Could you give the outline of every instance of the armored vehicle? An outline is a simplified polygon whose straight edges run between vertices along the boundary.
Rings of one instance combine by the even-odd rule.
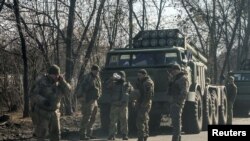
[[[249,90],[250,82],[250,70],[237,70],[239,71],[230,72],[229,75],[234,77],[235,79],[235,83],[237,87],[237,94],[236,99],[234,105],[234,113],[241,116],[248,115],[250,110],[250,88]]]
[[[129,48],[113,49],[108,52],[106,60],[106,63],[101,75],[104,82],[103,93],[99,101],[100,107],[102,127],[106,130],[108,126],[110,101],[109,93],[105,87],[105,81],[111,77],[113,73],[122,70],[126,71],[128,80],[133,83],[137,78],[137,71],[142,68],[146,69],[151,77],[155,84],[155,95],[154,93],[152,108],[150,114],[150,129],[157,129],[163,121],[170,121],[170,111],[171,97],[168,93],[169,84],[171,80],[169,76],[168,69],[170,63],[177,63],[181,66],[182,70],[187,72],[190,85],[189,91],[183,114],[183,130],[187,133],[199,133],[202,129],[206,129],[208,124],[225,124],[227,117],[227,105],[226,90],[224,86],[218,85],[206,84],[205,79],[206,79],[207,59],[196,49],[186,42],[185,37],[178,29],[167,29],[165,30],[150,30],[140,31],[133,39],[133,48]],[[129,125],[130,131],[135,128],[135,114],[133,108],[129,108]],[[167,126],[171,126],[171,122],[168,122]]]

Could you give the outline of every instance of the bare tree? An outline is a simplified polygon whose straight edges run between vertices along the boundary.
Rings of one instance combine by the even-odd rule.
[[[229,3],[229,6],[233,5],[237,6],[235,7],[236,15],[235,21],[232,28],[229,24],[229,22],[225,22],[223,32],[224,30],[224,34],[226,49],[227,50],[225,59],[223,65],[220,75],[221,76],[223,75],[227,65],[228,67],[228,72],[230,69],[229,58],[231,53],[232,47],[233,47],[236,36],[236,32],[239,26],[238,26],[241,19],[242,13],[243,8],[245,3],[244,1],[240,1],[240,2],[238,5],[234,0],[234,3],[232,4]],[[229,16],[229,11],[226,9],[230,9],[228,8],[224,9],[224,8],[221,2],[219,1],[218,0],[218,4],[220,7],[221,12],[222,10],[223,20],[226,21],[230,21],[227,19]],[[228,31],[229,26],[232,31],[230,32]],[[222,81],[224,80],[220,79],[220,83],[222,83]]]
[[[77,90],[78,88],[80,83],[78,83],[82,81],[80,80],[83,80],[84,72],[85,74],[86,67],[90,59],[92,51],[94,47],[95,42],[97,37],[100,26],[101,17],[103,8],[106,0],[101,0],[101,2],[99,6],[96,18],[96,21],[93,34],[90,42],[86,51],[85,58],[84,56],[84,61],[83,65],[82,65],[79,73],[78,82],[76,88]]]
[[[20,19],[19,2],[18,0],[14,0],[14,12],[16,17],[16,21],[17,27],[21,42],[22,57],[23,61],[24,72],[23,73],[23,80],[24,96],[24,106],[23,117],[28,117],[29,115],[29,102],[28,85],[28,66],[27,59],[26,44],[24,36],[22,31]]]
[[[103,18],[104,24],[106,28],[108,35],[108,41],[110,46],[109,49],[112,49],[114,47],[117,35],[118,25],[119,19],[120,19],[119,17],[121,13],[120,14],[121,10],[121,9],[119,5],[120,5],[120,0],[117,0],[116,2],[116,6],[114,16],[112,19],[110,15],[108,18],[108,20],[106,20],[105,16],[107,16],[103,14]],[[109,8],[110,7],[112,6],[108,6],[108,11],[110,11]]]
[[[249,46],[250,30],[250,1],[248,0],[247,3],[247,10],[248,8],[247,13],[248,17],[247,18],[248,22],[247,20],[247,26],[245,32],[245,36],[243,40],[242,51],[240,54],[241,58],[240,56],[239,64],[240,64],[242,65],[238,67],[241,68],[245,65],[246,65],[246,62],[249,58]]]
[[[208,66],[210,66],[208,69],[208,74],[211,77],[213,82],[216,83],[217,81],[218,70],[217,63],[217,51],[219,43],[221,39],[222,33],[222,29],[221,29],[224,22],[220,23],[218,17],[220,17],[216,14],[218,9],[218,6],[216,6],[216,0],[209,1],[205,0],[203,0],[204,6],[205,7],[201,7],[198,2],[194,1],[186,0],[182,0],[182,4],[188,14],[188,16],[194,26],[199,39],[199,41],[203,51],[208,58]],[[195,21],[196,17],[197,17],[200,16],[201,18],[205,23],[204,27],[206,28],[204,29],[201,28],[196,24],[200,21]],[[206,35],[202,35],[201,31],[206,31],[209,33]],[[205,48],[205,44],[209,45],[208,46],[208,53]],[[192,11],[193,15],[190,15]],[[204,41],[208,41],[206,42],[204,44]]]
[[[157,9],[158,16],[157,20],[156,29],[157,31],[159,28],[159,26],[161,22],[162,14],[163,11],[167,1],[165,0],[160,0],[159,6],[158,6],[156,1],[154,0],[152,0],[153,3]]]
[[[69,12],[68,25],[67,30],[66,47],[66,63],[65,68],[66,66],[66,73],[65,78],[67,82],[71,82],[73,73],[72,69],[73,65],[72,50],[72,38],[73,32],[74,22],[75,6],[76,0],[71,0],[70,3]],[[67,115],[71,115],[72,113],[71,103],[71,99],[70,96],[64,98],[65,102],[65,114]]]
[[[5,1],[6,0],[2,0],[0,4],[0,13],[2,11]]]
[[[133,44],[132,40],[133,36],[133,0],[128,0],[129,8],[129,48],[132,48],[132,44]]]

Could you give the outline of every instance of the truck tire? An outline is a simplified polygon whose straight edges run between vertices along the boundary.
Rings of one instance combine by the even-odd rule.
[[[206,92],[204,96],[204,101],[203,99],[204,103],[203,118],[203,130],[207,130],[208,125],[211,125],[213,122],[213,118],[212,105],[212,101],[211,94],[208,92]]]
[[[211,94],[212,99],[212,103],[213,115],[212,113],[213,117],[213,123],[214,125],[218,125],[219,121],[219,114],[218,110],[219,112],[218,100],[217,96],[216,91],[213,90]]]
[[[222,103],[219,107],[219,123],[220,125],[223,124],[221,125],[227,124],[227,109],[228,109],[227,105],[228,107],[227,102],[227,98],[225,93],[223,91],[221,98],[222,96]]]
[[[110,104],[100,104],[99,108],[100,106],[100,111],[101,125],[102,130],[106,133],[107,132],[108,134],[109,125],[110,121],[109,117],[110,109]]]
[[[183,131],[189,134],[196,134],[200,133],[201,129],[202,129],[203,113],[203,109],[201,93],[197,90],[196,93],[196,98],[195,102],[191,102],[187,101],[184,108],[183,115]]]

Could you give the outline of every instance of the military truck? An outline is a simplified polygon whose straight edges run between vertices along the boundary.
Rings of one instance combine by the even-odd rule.
[[[234,72],[229,72],[229,76],[233,76],[235,79],[235,83],[237,87],[237,94],[236,99],[234,105],[234,114],[242,116],[248,115],[250,110],[250,88],[249,90],[250,82],[250,70],[248,69],[240,69],[242,70],[232,71]]]
[[[109,119],[110,97],[108,91],[105,87],[105,82],[111,77],[113,73],[122,70],[126,72],[128,80],[133,83],[137,78],[137,71],[142,68],[146,69],[151,77],[155,84],[155,95],[154,93],[152,108],[150,114],[150,121],[149,123],[150,129],[157,129],[163,120],[171,121],[170,118],[170,111],[171,97],[168,93],[169,84],[171,81],[168,71],[170,63],[177,63],[181,66],[182,70],[187,72],[190,84],[189,91],[186,103],[184,107],[183,116],[183,130],[187,133],[199,133],[202,129],[206,129],[208,124],[225,124],[227,117],[227,105],[226,90],[224,86],[220,85],[205,84],[207,65],[207,59],[196,49],[186,42],[185,37],[178,29],[166,29],[164,30],[150,30],[140,31],[133,39],[133,48],[128,48],[112,49],[107,54],[106,63],[101,74],[103,82],[104,80],[103,94],[100,98],[99,104],[100,104],[101,121],[103,129],[108,129]],[[129,110],[129,125],[130,131],[135,128],[135,113],[134,109],[130,107]],[[167,126],[171,126],[171,122],[168,122]]]

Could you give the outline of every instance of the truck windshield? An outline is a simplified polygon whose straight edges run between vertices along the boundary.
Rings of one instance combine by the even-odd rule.
[[[240,74],[234,74],[235,81],[250,81],[250,73],[242,73]]]
[[[162,52],[153,52],[149,53],[141,52],[137,52],[135,53],[131,53],[123,54],[125,53],[119,54],[110,54],[110,55],[107,62],[107,67],[138,67],[155,66],[159,66],[166,65],[172,62],[177,62],[177,53],[175,52],[170,52],[166,53]]]

